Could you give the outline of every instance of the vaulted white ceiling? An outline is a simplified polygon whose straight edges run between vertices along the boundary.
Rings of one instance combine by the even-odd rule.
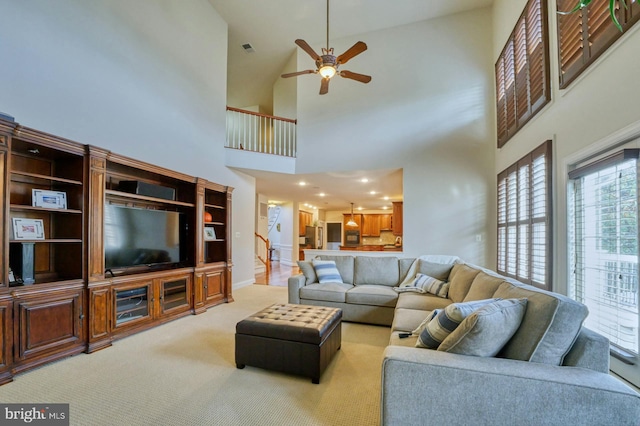
[[[326,45],[327,27],[327,0],[208,0],[228,25],[228,50],[227,105],[239,108],[259,105],[262,112],[272,113],[272,95],[274,82],[279,79],[285,65],[298,48],[293,41],[299,37],[307,41],[317,53]],[[402,169],[385,170],[363,170],[301,175],[294,175],[242,170],[256,178],[256,191],[278,201],[294,201],[311,204],[321,209],[338,210],[350,208],[350,201],[367,209],[379,209],[384,205],[391,206],[391,201],[401,200],[403,191]],[[330,40],[363,34],[361,39],[366,42],[368,33],[489,6],[494,0],[330,0],[329,27]],[[241,46],[249,42],[256,52],[248,54]],[[309,184],[303,188],[297,184],[304,180]],[[369,183],[363,184],[361,179],[367,177]]]

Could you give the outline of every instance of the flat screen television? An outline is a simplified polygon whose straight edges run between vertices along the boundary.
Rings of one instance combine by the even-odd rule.
[[[105,269],[109,270],[133,267],[154,267],[169,266],[186,261],[186,251],[184,246],[186,231],[186,224],[183,213],[168,211],[134,208],[110,204],[105,206],[104,231]]]

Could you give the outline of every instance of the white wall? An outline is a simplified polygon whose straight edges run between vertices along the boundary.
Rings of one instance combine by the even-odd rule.
[[[434,253],[458,255],[470,262],[495,267],[495,218],[495,181],[493,157],[494,136],[493,121],[493,75],[491,23],[491,9],[481,10],[360,35],[354,38],[331,40],[336,52],[341,53],[359,40],[367,42],[368,50],[350,61],[342,68],[372,76],[372,82],[366,85],[339,77],[332,79],[328,95],[318,96],[320,80],[311,76],[298,77],[298,153],[297,172],[308,173],[363,169],[404,168],[404,250],[407,255]],[[306,53],[298,51],[298,63],[312,65]],[[476,235],[482,235],[483,242],[476,242]]]
[[[552,99],[551,103],[518,132],[502,149],[496,151],[495,174],[503,170],[546,140],[553,139],[554,184],[554,196],[553,215],[554,231],[553,282],[554,290],[565,293],[568,273],[567,260],[566,180],[567,166],[591,152],[622,141],[621,137],[611,136],[619,130],[630,126],[639,127],[638,100],[640,96],[640,85],[637,77],[640,73],[640,58],[637,53],[640,42],[640,24],[630,33],[625,35],[605,54],[565,90],[559,90],[556,14],[550,12],[550,44]],[[525,5],[527,0],[494,0],[494,35],[493,58],[495,62]],[[556,1],[549,0],[549,11],[556,11]]]
[[[179,1],[173,0],[119,0],[97,1],[61,0],[33,0],[15,1],[1,0],[2,24],[0,28],[0,54],[4,59],[0,71],[0,110],[14,116],[23,125],[87,144],[91,144],[134,158],[233,187],[233,277],[234,283],[253,282],[254,217],[255,205],[255,179],[224,167],[227,35],[227,25],[206,0]]]

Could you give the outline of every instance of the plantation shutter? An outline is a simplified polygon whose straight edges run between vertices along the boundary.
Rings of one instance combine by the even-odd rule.
[[[497,199],[498,237],[497,271],[505,275],[544,289],[551,289],[551,211],[550,207],[551,185],[551,142],[547,141],[498,175]]]
[[[541,109],[550,99],[549,65],[548,56],[548,40],[546,24],[547,0],[530,0],[527,4],[495,65],[496,75],[496,102],[498,147],[501,147]]]
[[[559,14],[557,22],[559,62],[560,70],[560,88],[565,88],[618,39],[636,22],[640,19],[640,7],[637,1],[633,2],[627,0],[628,9],[620,8],[620,2],[615,3],[615,14],[623,29],[621,33],[610,18],[609,0],[593,0],[588,6],[574,13],[566,15]],[[557,5],[558,11],[569,11],[575,6],[576,0],[558,0]]]
[[[585,321],[585,326],[606,336],[613,345],[637,355],[639,351],[638,306],[638,196],[638,149],[627,149],[570,172],[569,177],[573,184],[573,190],[570,194],[569,207],[570,233],[569,250],[573,265],[568,294],[589,307],[589,315]]]

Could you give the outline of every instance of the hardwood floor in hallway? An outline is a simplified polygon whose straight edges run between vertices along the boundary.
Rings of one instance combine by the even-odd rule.
[[[263,273],[255,275],[256,284],[276,286],[287,286],[287,281],[289,277],[300,273],[298,266],[291,266],[283,265],[277,261],[272,261],[270,274]]]

